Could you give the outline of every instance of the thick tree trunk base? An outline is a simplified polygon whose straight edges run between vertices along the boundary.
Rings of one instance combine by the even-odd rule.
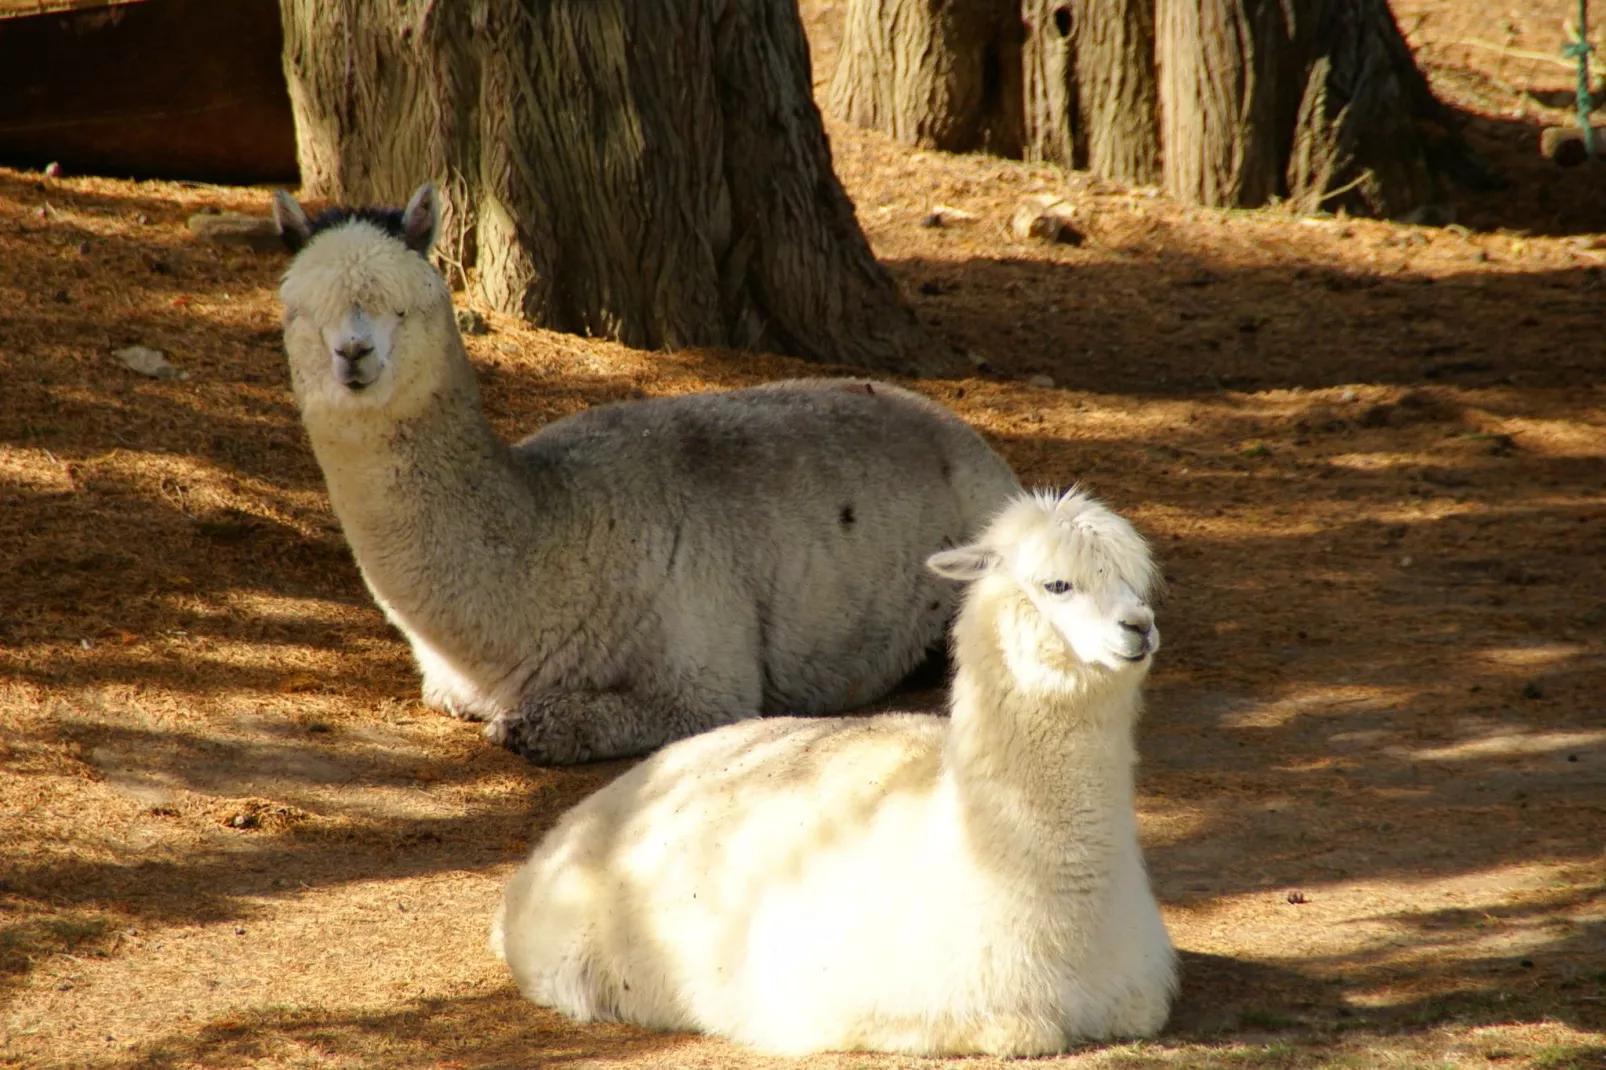
[[[828,96],[828,107],[835,114],[862,127],[879,130],[910,144],[957,153],[977,151],[1012,157],[1021,155],[1023,136],[1021,54],[1025,31],[1015,5],[994,0],[860,0],[849,7]]]
[[[954,355],[920,329],[860,231],[850,202],[834,176],[822,123],[811,97],[807,43],[791,0],[662,0],[486,0],[481,4],[368,5],[359,0],[281,0],[302,171],[307,192],[349,202],[397,203],[425,176],[441,181],[445,213],[441,254],[456,283],[467,281],[483,304],[559,330],[614,338],[642,349],[710,345],[765,350],[892,373],[950,371]]]
[[[1161,174],[1156,113],[1158,90],[1153,59],[1155,47],[1154,0],[1022,0],[1028,37],[1023,54],[1024,68],[1025,158],[1088,171],[1099,177],[1132,185],[1157,183]]]
[[[1165,189],[1180,200],[1203,205],[1248,207],[1263,204],[1279,192],[1278,104],[1290,91],[1279,75],[1285,64],[1290,33],[1282,0],[1159,0],[1157,23]]]
[[[1302,211],[1338,210],[1392,217],[1417,213],[1446,199],[1445,180],[1483,189],[1495,182],[1458,133],[1451,113],[1433,97],[1384,0],[851,0],[830,101],[836,114],[916,144],[959,152],[984,147],[978,132],[994,116],[1019,114],[1021,155],[1129,184],[1161,183],[1179,201],[1216,206],[1252,207],[1285,200]],[[977,106],[978,41],[990,41],[1015,17],[1020,21],[1018,108],[990,97],[987,110]],[[1013,84],[999,75],[989,85]]]
[[[1284,174],[1284,194],[1299,212],[1344,209],[1352,214],[1394,218],[1417,214],[1449,199],[1447,180],[1469,188],[1489,188],[1497,182],[1460,135],[1452,112],[1434,97],[1400,33],[1385,0],[1316,5],[1306,0],[1306,22],[1297,42],[1306,56],[1304,84]]]

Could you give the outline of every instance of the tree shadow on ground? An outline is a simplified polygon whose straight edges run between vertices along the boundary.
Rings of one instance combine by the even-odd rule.
[[[457,883],[508,865],[571,804],[620,774],[630,763],[615,762],[571,769],[534,770],[512,756],[488,747],[470,749],[459,764],[442,764],[439,750],[419,752],[391,746],[322,748],[242,745],[188,732],[179,745],[148,732],[140,750],[114,737],[134,735],[99,728],[87,757],[106,766],[98,774],[126,800],[105,792],[94,800],[101,826],[59,841],[26,816],[12,823],[0,894],[0,999],[21,991],[34,971],[66,961],[88,963],[133,953],[121,936],[131,930],[145,939],[225,923],[237,926],[273,924],[294,916],[306,896],[442,874]],[[121,745],[123,762],[104,762],[103,753]],[[154,784],[166,793],[152,802],[140,796]]]
[[[86,1062],[95,1070],[145,1070],[176,1065],[198,1065],[221,1070],[257,1066],[266,1054],[293,1062],[306,1059],[365,1065],[376,1059],[391,1070],[427,1070],[445,1065],[470,1068],[558,1067],[604,1059],[663,1058],[693,1039],[681,1034],[653,1033],[606,1023],[580,1025],[525,1001],[510,987],[494,994],[410,1001],[391,1011],[335,1013],[308,1010],[264,1011],[211,1022],[185,1034],[168,1036],[123,1054]]]
[[[1573,167],[1562,167],[1540,154],[1540,140],[1549,123],[1533,118],[1516,119],[1474,114],[1459,109],[1460,124],[1470,146],[1477,151],[1504,183],[1502,188],[1487,190],[1453,189],[1456,222],[1477,231],[1507,231],[1550,236],[1587,235],[1606,231],[1606,166],[1599,162]],[[1571,94],[1567,94],[1566,106],[1571,107]]]
[[[1598,318],[1600,271],[1590,268],[1529,274],[1346,274],[1320,266],[1235,268],[1181,248],[1163,231],[1111,234],[1114,259],[909,261],[891,265],[928,320],[968,301],[953,329],[1013,374],[1050,373],[1066,390],[1035,390],[1014,382],[925,382],[924,390],[988,420],[995,442],[1035,483],[1083,480],[1149,531],[1172,584],[1160,621],[1166,639],[1144,727],[1143,805],[1161,831],[1148,855],[1163,900],[1188,910],[1302,887],[1316,906],[1343,881],[1426,880],[1595,856],[1605,755],[1598,717],[1605,534],[1593,440],[1564,425],[1586,421],[1589,403],[1567,393],[1599,380],[1606,356],[1571,341]],[[372,606],[329,515],[284,382],[282,355],[252,334],[267,328],[220,315],[162,327],[223,338],[232,370],[209,385],[110,381],[91,365],[53,364],[0,413],[0,442],[75,465],[61,490],[8,479],[0,557],[6,672],[64,704],[5,743],[78,748],[83,780],[129,772],[192,797],[176,809],[207,835],[153,857],[35,858],[6,870],[5,901],[38,913],[0,934],[0,963],[97,942],[108,916],[197,925],[250,916],[252,897],[290,897],[307,888],[504,865],[566,808],[625,766],[535,771],[471,738],[425,781],[408,746],[370,747],[343,722],[324,740],[290,720],[237,733],[136,729],[119,712],[74,710],[83,695],[162,692],[197,708],[219,694],[285,695],[309,663],[234,657],[206,646],[325,653],[337,667],[322,686],[366,704],[409,701],[417,686],[404,646]],[[1205,1043],[1230,992],[1244,992],[1231,1029],[1277,1033],[1304,1014],[1341,1030],[1354,1018],[1414,1031],[1444,1020],[1596,1022],[1588,977],[1562,976],[1603,948],[1598,924],[1542,925],[1598,896],[1599,876],[1586,872],[1558,898],[1490,915],[1533,938],[1522,960],[1488,950],[1457,908],[1378,918],[1409,928],[1405,946],[1444,956],[1443,971],[1371,950],[1287,967],[1190,955],[1177,1035]],[[557,342],[549,353],[479,361],[490,416],[504,432],[529,431],[560,413],[640,393],[627,377],[565,358]],[[659,357],[663,370],[739,386],[773,366],[741,354],[694,352]],[[244,793],[303,811],[282,826],[229,830],[209,808],[237,804]],[[1423,988],[1377,1010],[1341,1012],[1349,996],[1393,978]],[[1065,359],[1035,368],[1012,363],[1006,339],[1029,329],[1036,349],[1062,349]],[[433,813],[386,809],[395,793],[439,792]],[[372,801],[328,803],[338,766]],[[452,795],[502,778],[518,789],[488,801]],[[132,804],[107,821],[162,823],[175,818]],[[273,616],[234,597],[302,600]],[[1148,431],[1103,420],[1101,415],[1151,413]],[[1023,325],[1021,291],[1053,313]],[[370,1027],[351,1016],[328,1028],[349,1037]],[[44,336],[61,324],[37,315],[24,328]],[[1349,384],[1376,384],[1348,402],[1335,395]],[[217,1032],[219,1060],[244,1058]],[[588,1029],[571,1051],[591,1052]]]
[[[1317,389],[1361,383],[1484,389],[1504,387],[1587,389],[1606,372],[1606,355],[1594,341],[1606,282],[1606,265],[1589,263],[1562,270],[1463,273],[1425,260],[1418,269],[1342,270],[1284,248],[1252,265],[1226,267],[1186,246],[1162,220],[1089,222],[1095,241],[1104,226],[1102,248],[1059,251],[1049,258],[890,261],[888,266],[923,321],[1006,376],[1049,375],[1060,388],[1137,398],[1203,399],[1240,392]],[[1410,233],[1425,243],[1461,244],[1462,236],[1418,230]],[[1370,236],[1335,240],[1373,242]]]
[[[149,220],[181,221],[186,217],[183,209],[161,191],[153,190],[148,194],[102,193],[71,184],[64,184],[48,178],[44,173],[7,167],[0,171],[0,198],[29,206],[53,206],[57,208],[80,210],[94,214],[132,218],[143,215]],[[262,207],[267,208],[269,199],[264,194]],[[48,210],[41,220],[49,220]]]
[[[209,845],[163,852],[167,859],[63,860],[9,865],[4,895],[16,906],[26,903],[135,920],[145,924],[198,925],[251,918],[260,910],[248,900],[293,898],[307,889],[446,871],[490,869],[510,861],[507,844],[527,834],[531,815],[523,801],[509,801],[501,807],[481,808],[456,817],[409,818],[387,814],[365,821],[322,822],[297,813],[273,831],[271,815],[230,842],[216,834]],[[182,815],[178,807],[168,807],[172,815],[153,813],[130,824]],[[214,817],[220,833],[227,823]]]
[[[709,1055],[706,1043],[694,1035],[655,1033],[624,1025],[573,1022],[554,1012],[531,1005],[509,986],[495,993],[447,999],[413,1000],[387,1011],[335,1013],[297,1009],[237,1013],[118,1053],[84,1061],[95,1070],[136,1070],[173,1065],[252,1066],[266,1056],[286,1060],[335,1058],[363,1065],[376,1058],[394,1068],[458,1066],[474,1070],[621,1060],[703,1062]],[[1545,1020],[1547,1009],[1524,1006],[1505,992],[1493,991],[1408,1002],[1380,1011],[1354,1005],[1342,981],[1315,979],[1301,972],[1225,956],[1183,952],[1182,988],[1170,1022],[1158,1038],[1135,1048],[1116,1047],[1120,1066],[1174,1066],[1179,1057],[1196,1066],[1302,1066],[1342,1045],[1374,1054],[1378,1046],[1449,1025],[1476,1026]],[[1552,1065],[1587,1066],[1606,1049],[1585,1045],[1560,1052],[1567,1060]],[[908,1059],[859,1054],[842,1065],[902,1065]],[[743,1053],[744,1062],[763,1065],[787,1063]]]
[[[1602,1016],[1589,996],[1559,1003],[1551,993],[1535,998],[1515,977],[1474,988],[1428,993],[1377,1006],[1362,999],[1367,983],[1351,975],[1313,976],[1304,966],[1294,969],[1225,956],[1184,951],[1181,956],[1182,987],[1169,1024],[1157,1040],[1119,1065],[1175,1065],[1176,1056],[1184,1053],[1189,1065],[1269,1066],[1342,1065],[1370,1065],[1383,1048],[1399,1044],[1401,1037],[1420,1037],[1449,1026],[1466,1028],[1561,1021],[1582,1032],[1601,1028]],[[1558,1052],[1558,1065],[1585,1067],[1606,1053],[1606,1048],[1584,1045]]]

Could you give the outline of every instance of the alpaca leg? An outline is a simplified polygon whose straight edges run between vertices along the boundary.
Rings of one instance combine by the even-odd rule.
[[[1162,1030],[1169,1018],[1174,993],[1168,986],[1153,990],[1134,993],[1129,1003],[1121,1008],[1112,1018],[1108,1031],[1108,1035],[1122,1037],[1153,1037]]]
[[[977,1051],[1004,1058],[1022,1058],[1055,1054],[1065,1051],[1068,1046],[1068,1038],[1060,1024],[1040,1017],[1016,1014],[998,1014],[973,1025],[975,1032],[968,1043],[953,1046],[950,1051],[955,1054]]]
[[[1064,1028],[1048,1016],[990,1011],[962,1016],[942,1015],[933,1018],[884,1020],[861,1030],[845,1047],[932,1056],[947,1056],[980,1053],[1003,1058],[1022,1058],[1061,1053],[1070,1045]]]
[[[596,691],[551,691],[526,696],[515,710],[497,714],[485,727],[487,737],[540,765],[564,765],[641,755],[672,741],[742,718],[737,713],[722,715],[712,703],[697,709],[683,699],[669,699],[632,692]]]
[[[1152,1037],[1161,1031],[1169,1018],[1177,987],[1177,979],[1171,951],[1168,946],[1162,945],[1163,949],[1132,971],[1129,982],[1111,994],[1111,1006],[1105,1033],[1112,1036],[1139,1037]]]
[[[408,636],[421,677],[421,697],[425,705],[455,717],[470,720],[485,720],[493,712],[477,694],[477,689],[454,668],[451,663],[418,637]]]
[[[425,675],[422,680],[421,691],[421,700],[425,706],[456,718],[468,720],[486,720],[483,706],[468,696],[468,690],[455,679],[429,675]]]

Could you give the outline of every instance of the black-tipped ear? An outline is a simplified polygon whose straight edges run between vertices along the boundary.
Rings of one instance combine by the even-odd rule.
[[[427,259],[436,239],[439,223],[438,197],[433,182],[425,182],[415,191],[403,212],[402,221],[403,236],[405,245]]]
[[[283,190],[275,190],[272,199],[273,214],[283,243],[292,254],[298,253],[310,240],[311,226],[309,218],[296,200]]]
[[[937,552],[927,557],[926,566],[934,573],[949,579],[965,582],[976,581],[1002,565],[1002,557],[994,551],[977,545],[971,545]]]

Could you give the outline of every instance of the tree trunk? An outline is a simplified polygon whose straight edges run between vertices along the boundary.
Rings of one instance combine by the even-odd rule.
[[[834,113],[861,126],[882,131],[908,143],[951,152],[985,151],[1004,156],[1018,156],[1022,148],[1021,49],[1025,31],[1013,5],[992,0],[861,0],[849,6],[827,104]]]
[[[1166,149],[1164,174],[1166,190],[1182,201],[1207,205],[1248,206],[1263,204],[1280,190],[1276,115],[1280,94],[1287,95],[1288,87],[1279,84],[1277,58],[1289,44],[1289,29],[1283,21],[1284,0],[1159,0],[1157,21],[1162,137]]]
[[[956,44],[950,28],[961,6],[970,25],[994,25],[1018,13],[1026,36],[1020,54],[1022,153],[1028,159],[1087,169],[1100,177],[1134,185],[1161,181],[1180,201],[1247,208],[1286,198],[1303,211],[1342,208],[1386,217],[1420,213],[1444,200],[1444,177],[1480,189],[1494,181],[1461,138],[1450,112],[1432,96],[1384,0],[948,0],[850,0],[841,58],[832,87],[831,106],[841,115],[916,143],[949,149],[930,132],[970,126],[974,118],[963,94],[915,91],[935,83],[921,72],[963,70],[963,38]]]
[[[308,194],[350,202],[399,203],[424,176],[441,182],[445,212],[441,257],[483,304],[556,329],[610,337],[643,348],[720,345],[767,350],[893,372],[944,370],[949,354],[921,330],[872,254],[831,167],[829,148],[810,91],[808,51],[795,4],[787,0],[657,0],[482,0],[474,5],[413,0],[375,6],[359,0],[280,0],[303,180]]]
[[[1453,112],[1434,97],[1403,38],[1385,0],[1355,0],[1349,3],[1304,1],[1301,51],[1305,58],[1305,80],[1288,145],[1285,174],[1286,194],[1300,210],[1345,208],[1352,213],[1391,217],[1426,217],[1445,200],[1444,177],[1470,189],[1492,189],[1501,183],[1460,136]]]
[[[1342,207],[1354,213],[1390,217],[1423,213],[1446,199],[1441,176],[1474,188],[1487,188],[1492,178],[1460,137],[1451,112],[1434,98],[1383,0],[1159,0],[1159,51],[1167,188],[1177,198],[1210,205],[1254,207],[1278,196],[1305,212]]]
[[[295,119],[298,158],[305,195],[352,203],[401,206],[423,178],[434,177],[442,184],[442,255],[455,284],[463,284],[462,266],[473,259],[463,248],[472,230],[472,205],[465,182],[477,150],[474,114],[477,75],[473,50],[454,45],[472,38],[467,5],[414,3],[375,5],[355,0],[279,0],[285,40],[284,67]]]
[[[1022,0],[1021,6],[1028,36],[1024,50],[1025,158],[1089,171],[1103,178],[1134,185],[1154,184],[1160,176],[1157,88],[1153,61],[1155,35],[1153,0]]]

